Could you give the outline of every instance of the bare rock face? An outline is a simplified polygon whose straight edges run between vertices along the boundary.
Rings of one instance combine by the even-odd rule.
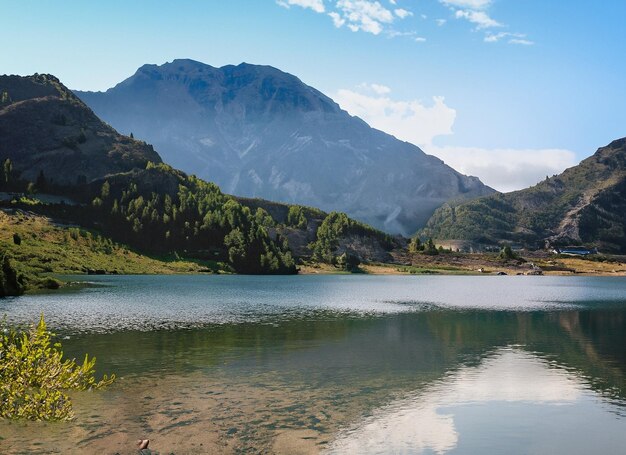
[[[36,75],[30,76],[0,76],[0,160],[11,159],[15,171],[21,178],[34,181],[42,170],[49,181],[60,184],[73,184],[79,181],[88,182],[113,173],[127,171],[137,167],[143,168],[148,161],[161,162],[161,158],[150,145],[121,135],[103,122],[79,99],[52,75]]]
[[[271,67],[246,64],[216,68],[190,60],[176,60],[160,66],[144,65],[131,77],[105,92],[76,92],[99,116],[119,130],[153,143],[169,164],[216,183],[226,192],[246,197],[256,197],[344,212],[355,218],[391,233],[413,234],[443,202],[455,199],[466,199],[494,193],[476,178],[461,175],[437,158],[425,154],[417,147],[370,127],[366,123],[342,110],[334,101],[295,77]]]

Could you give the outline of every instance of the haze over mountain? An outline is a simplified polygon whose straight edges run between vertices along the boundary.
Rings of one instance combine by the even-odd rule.
[[[614,141],[577,165],[532,187],[511,193],[494,195],[467,202],[456,206],[447,204],[436,211],[421,234],[439,239],[463,239],[486,243],[517,242],[534,246],[543,246],[544,242],[554,245],[566,245],[570,243],[583,243],[596,245],[602,250],[626,253],[626,137]]]
[[[342,110],[334,101],[295,77],[272,67],[246,64],[216,68],[191,60],[177,60],[160,66],[144,65],[131,77],[105,92],[76,92],[100,117],[121,131],[153,143],[165,161],[178,168],[215,182],[227,192],[241,196],[263,198],[318,207],[322,209],[343,211],[356,218],[392,233],[411,234],[424,224],[436,208],[446,201],[478,197],[494,192],[475,177],[464,176],[443,163],[440,159],[425,154],[418,147],[370,127],[366,123]]]
[[[48,180],[61,184],[74,184],[78,180],[91,181],[111,173],[127,171],[136,167],[144,168],[148,160],[157,163],[162,160],[150,145],[121,135],[102,121],[79,99],[54,76],[41,74],[30,76],[0,76],[0,158],[11,160],[16,174],[24,179],[34,181],[42,170]]]

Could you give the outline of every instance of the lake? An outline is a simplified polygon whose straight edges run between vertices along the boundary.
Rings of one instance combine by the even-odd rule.
[[[76,420],[68,423],[0,422],[0,453],[135,453],[134,440],[145,437],[158,453],[501,454],[619,454],[626,448],[626,278],[593,277],[308,275],[281,277],[233,276],[80,276],[72,279],[89,281],[89,285],[75,290],[0,300],[0,313],[13,323],[34,322],[43,311],[50,326],[61,338],[67,356],[80,358],[87,352],[98,357],[98,374],[115,372],[119,380],[105,391],[72,393]]]

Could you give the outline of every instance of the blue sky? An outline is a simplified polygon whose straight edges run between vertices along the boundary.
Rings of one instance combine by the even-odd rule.
[[[626,26],[626,2],[622,0],[587,1],[503,0],[272,0],[108,1],[104,2],[0,0],[3,21],[0,30],[0,74],[53,73],[73,89],[104,90],[129,76],[144,63],[162,63],[177,58],[191,58],[216,66],[246,62],[272,65],[293,74],[337,100],[346,110],[365,119],[372,125],[420,146],[463,172],[475,175],[502,191],[520,188],[576,163],[613,139],[626,135]]]

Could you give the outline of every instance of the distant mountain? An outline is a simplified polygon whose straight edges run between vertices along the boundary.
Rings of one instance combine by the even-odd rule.
[[[357,117],[352,117],[329,98],[291,75],[271,67],[246,64],[216,68],[191,60],[177,60],[160,66],[144,65],[131,77],[105,92],[74,92],[102,118],[121,131],[153,143],[166,161],[176,167],[217,183],[228,193],[249,197],[257,197],[342,211],[360,220],[392,233],[410,234],[423,225],[437,207],[449,200],[466,199],[493,193],[492,189],[482,184],[478,178],[461,175],[437,158],[425,154],[417,147],[370,127]]]
[[[22,179],[34,181],[42,170],[48,180],[60,184],[74,184],[77,180],[90,181],[112,173],[127,171],[137,167],[144,168],[148,161],[161,162],[160,158],[150,145],[121,135],[103,122],[78,98],[52,75],[37,74],[32,76],[0,76],[0,158],[11,160],[16,174]]]
[[[555,245],[574,243],[594,244],[603,250],[626,253],[626,137],[611,143],[577,165],[530,188],[506,194],[498,194],[457,205],[447,204],[437,210],[421,234],[439,239],[464,239],[487,243],[496,243],[506,241],[518,242],[529,245],[544,246],[545,242]]]

